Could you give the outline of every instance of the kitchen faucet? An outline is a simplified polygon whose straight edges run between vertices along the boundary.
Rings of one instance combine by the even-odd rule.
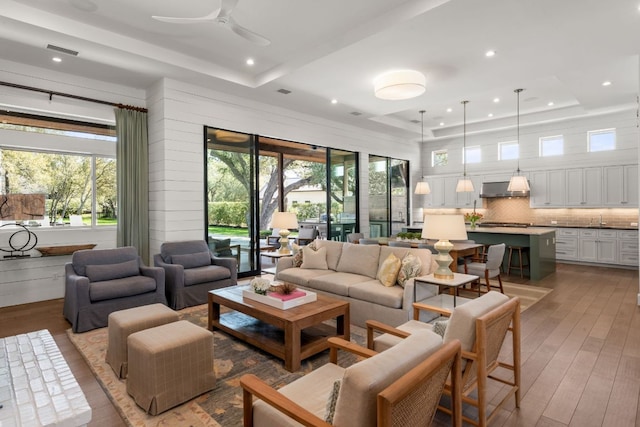
[[[603,217],[601,213],[599,217],[600,218],[599,222],[599,226],[602,227],[602,226],[607,224],[604,222],[603,221]]]

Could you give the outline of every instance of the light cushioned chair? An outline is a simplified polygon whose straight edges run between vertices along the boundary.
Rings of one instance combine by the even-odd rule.
[[[71,324],[74,332],[82,332],[107,326],[109,314],[115,311],[157,303],[167,304],[165,293],[165,271],[161,268],[144,266],[135,247],[122,247],[113,249],[89,250],[81,250],[73,253],[71,261],[65,265],[65,292],[63,312],[64,316]]]
[[[460,340],[462,348],[462,401],[477,408],[478,420],[463,416],[463,421],[475,425],[484,427],[498,414],[501,407],[513,393],[515,400],[515,406],[519,408],[520,400],[520,304],[518,297],[510,298],[498,292],[491,291],[478,298],[457,306],[453,311],[447,323],[443,338],[445,344],[454,340]],[[431,331],[437,329],[441,325],[424,323],[416,320],[412,320],[394,329],[377,321],[367,321],[367,346],[371,349],[385,352],[402,342],[403,338],[426,330]],[[488,380],[492,380],[507,386],[504,397],[490,412],[488,408],[487,388]],[[497,361],[508,331],[511,331],[511,349],[509,361]],[[427,309],[424,304],[414,303],[414,316],[418,316],[418,311]],[[446,385],[444,392],[450,394],[450,385]],[[374,338],[374,331],[385,332]],[[495,375],[498,368],[504,368],[499,375]],[[449,408],[439,406],[445,412],[450,412]],[[512,377],[504,373],[511,371]]]
[[[177,310],[187,307],[206,303],[209,290],[232,286],[237,284],[237,262],[236,258],[216,257],[211,253],[207,244],[204,240],[166,242],[161,245],[161,253],[154,255],[154,265],[163,268],[166,274],[166,294],[169,305],[172,309]]]
[[[244,375],[240,380],[243,390],[244,426],[296,426],[300,425],[366,427],[385,424],[377,424],[381,418],[389,420],[387,411],[390,407],[402,407],[407,412],[406,425],[430,425],[438,398],[431,402],[431,412],[416,388],[424,390],[425,385],[437,398],[450,371],[454,390],[454,401],[461,401],[456,397],[458,380],[460,373],[457,358],[459,342],[454,342],[443,348],[440,336],[429,331],[419,331],[387,351],[379,354],[342,339],[330,338],[330,362],[283,387],[277,391],[252,374]],[[346,368],[336,365],[338,349],[349,351],[366,358]],[[428,377],[437,370],[436,380],[428,382],[415,380],[421,377]],[[426,418],[428,422],[417,424],[409,422],[420,417]],[[455,425],[459,425],[460,415],[454,410]],[[416,401],[402,399],[407,391]]]
[[[473,260],[471,262],[467,262],[466,258],[462,265],[459,265],[457,269],[459,274],[460,273],[476,275],[480,277],[484,277],[488,293],[493,288],[499,289],[500,293],[504,293],[503,287],[500,274],[500,267],[502,264],[505,252],[505,243],[500,244],[492,245],[488,247],[487,257],[485,262]],[[498,281],[498,285],[492,285],[489,280],[496,277]],[[478,288],[478,293],[480,296],[481,290],[481,281],[479,280],[477,284]]]

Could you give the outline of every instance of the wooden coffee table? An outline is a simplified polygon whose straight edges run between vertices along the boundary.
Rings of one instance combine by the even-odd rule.
[[[301,361],[328,348],[327,339],[332,336],[337,336],[350,341],[350,314],[348,302],[319,295],[316,301],[285,310],[279,309],[256,301],[243,298],[242,293],[243,286],[233,286],[216,290],[209,291],[208,301],[209,313],[208,326],[210,330],[219,329],[283,360],[285,369],[292,372],[300,369]],[[336,328],[334,328],[321,322],[336,318]],[[221,305],[234,310],[221,314],[220,310]]]

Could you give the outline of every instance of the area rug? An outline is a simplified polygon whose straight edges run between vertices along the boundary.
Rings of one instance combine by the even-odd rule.
[[[109,397],[128,425],[136,427],[173,426],[216,426],[229,427],[242,426],[242,390],[239,383],[240,376],[249,373],[254,374],[275,388],[285,385],[328,362],[328,350],[303,361],[301,370],[293,373],[286,371],[281,360],[221,332],[214,332],[214,367],[216,378],[216,384],[213,390],[157,416],[150,416],[137,406],[126,390],[126,380],[120,380],[105,361],[107,341],[107,327],[75,335],[69,328],[67,333],[71,341],[86,360],[90,368]],[[207,304],[181,310],[179,314],[181,319],[187,320],[199,326],[206,327],[208,319]],[[364,346],[366,339],[366,330],[351,325],[351,340]],[[346,352],[339,352],[339,366],[348,366],[356,362],[356,357]]]
[[[502,282],[505,295],[512,297],[520,297],[521,312],[523,312],[541,300],[547,295],[553,291],[552,289],[531,285],[516,284],[514,283],[504,281]],[[477,297],[477,292],[466,289],[461,289],[459,295],[464,297],[473,298]],[[486,288],[483,283],[483,285],[481,289],[485,292]]]

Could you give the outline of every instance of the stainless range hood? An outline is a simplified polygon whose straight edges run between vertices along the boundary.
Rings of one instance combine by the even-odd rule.
[[[481,188],[480,195],[481,198],[501,198],[524,197],[529,197],[530,193],[529,191],[508,191],[509,180],[502,182],[489,182],[483,183]]]

